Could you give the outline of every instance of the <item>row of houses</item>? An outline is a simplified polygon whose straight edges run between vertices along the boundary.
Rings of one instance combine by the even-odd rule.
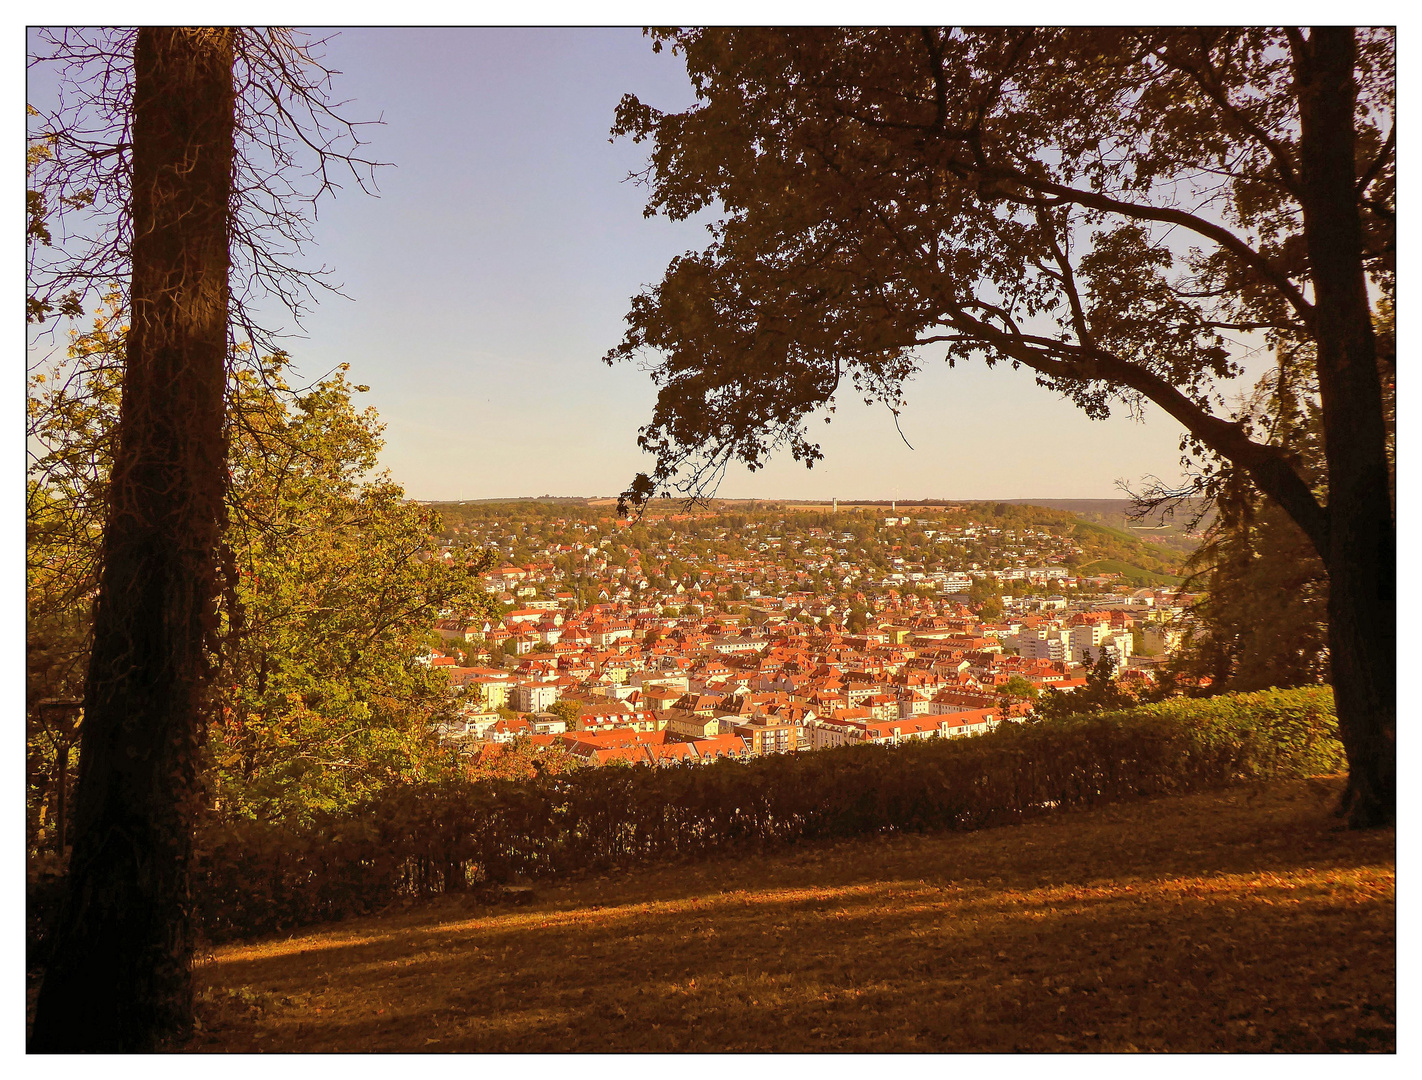
[[[823,749],[846,745],[894,745],[920,739],[965,737],[990,731],[1003,721],[1000,709],[980,709],[936,716],[884,721],[841,716],[826,720],[810,715],[797,722],[775,722],[765,717],[743,722],[704,719],[690,729],[679,728],[672,717],[663,717],[664,725],[650,729],[626,726],[568,731],[564,719],[546,714],[512,718],[489,714],[467,719],[461,731],[450,725],[443,733],[452,738],[506,744],[521,740],[541,749],[558,747],[587,765],[708,763],[723,759],[744,760],[765,755]]]
[[[465,743],[496,743],[525,738],[568,744],[592,735],[620,733],[621,746],[597,745],[587,760],[682,760],[814,750],[853,742],[880,743],[978,734],[1031,711],[1020,687],[1071,689],[1085,684],[1082,662],[1113,653],[1124,666],[1133,657],[1135,634],[1162,613],[1145,604],[1016,614],[986,623],[964,604],[909,596],[870,601],[859,594],[849,599],[868,614],[851,634],[848,607],[806,597],[766,598],[740,612],[671,612],[656,604],[600,603],[579,611],[521,605],[495,620],[449,620],[439,628],[449,644],[424,661],[446,673],[452,689],[461,696],[462,717],[441,733]],[[504,666],[468,664],[469,653],[512,640],[525,643]],[[686,750],[645,748],[704,744],[699,757]],[[1131,666],[1123,678],[1150,679],[1148,671]]]

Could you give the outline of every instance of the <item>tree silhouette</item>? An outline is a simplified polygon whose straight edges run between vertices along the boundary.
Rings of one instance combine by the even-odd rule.
[[[1297,523],[1327,567],[1331,670],[1351,776],[1342,808],[1356,826],[1391,822],[1395,803],[1395,524],[1387,452],[1388,430],[1368,288],[1391,296],[1394,252],[1394,36],[1387,30],[1032,28],[973,30],[897,29],[723,29],[656,32],[654,45],[683,53],[699,100],[683,112],[664,114],[627,95],[618,107],[614,133],[652,141],[647,212],[682,218],[719,205],[711,246],[673,260],[659,286],[633,298],[626,335],[606,360],[648,358],[659,400],[638,441],[658,462],[627,489],[625,504],[658,493],[705,494],[735,458],[756,469],[778,448],[811,465],[822,455],[803,422],[844,390],[897,409],[924,350],[1025,368],[1094,417],[1152,402],[1185,428],[1183,448],[1208,476],[1222,462],[1235,466]],[[1326,492],[1315,491],[1289,448],[1221,410],[1220,381],[1239,375],[1226,335],[1256,331],[1288,361],[1316,371],[1326,462]]]

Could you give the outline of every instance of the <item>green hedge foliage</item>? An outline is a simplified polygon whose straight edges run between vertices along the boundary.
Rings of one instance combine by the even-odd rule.
[[[1002,727],[990,734],[966,739],[921,741],[894,747],[861,746],[732,762],[659,768],[590,768],[528,781],[481,781],[391,789],[348,814],[327,816],[302,829],[255,821],[206,825],[197,836],[193,891],[201,931],[213,942],[369,912],[405,897],[455,892],[509,881],[552,878],[651,860],[698,857],[722,850],[900,830],[977,829],[1051,811],[1253,780],[1332,773],[1344,768],[1330,689],[1312,688],[1163,703],[1124,711]]]

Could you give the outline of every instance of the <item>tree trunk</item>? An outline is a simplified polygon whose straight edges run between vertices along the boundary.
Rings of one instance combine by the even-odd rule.
[[[55,802],[55,853],[62,858],[67,844],[67,817],[66,810],[70,745],[67,739],[59,745],[56,757]]]
[[[134,57],[131,319],[121,413],[87,688],[74,813],[74,844],[66,891],[37,1005],[31,1051],[147,1051],[188,1034],[192,1020],[190,911],[188,873],[193,817],[200,796],[198,758],[205,721],[211,635],[215,627],[216,557],[226,474],[223,429],[228,296],[228,220],[234,141],[233,31],[225,29],[144,28],[138,33]]]
[[[1323,558],[1329,572],[1329,645],[1340,732],[1349,760],[1349,781],[1340,811],[1357,828],[1389,824],[1395,820],[1396,622],[1396,533],[1386,448],[1386,429],[1375,341],[1363,262],[1363,232],[1359,215],[1354,130],[1356,46],[1351,28],[1317,28],[1306,41],[1294,37],[1295,63],[1301,118],[1300,154],[1305,237],[1315,294],[1315,338],[1329,488],[1329,536]]]

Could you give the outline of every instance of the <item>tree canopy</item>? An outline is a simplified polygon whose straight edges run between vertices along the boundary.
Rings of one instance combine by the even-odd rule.
[[[1225,336],[1260,329],[1272,342],[1307,337],[1312,314],[1299,208],[1298,124],[1290,46],[1281,30],[896,30],[659,30],[655,43],[684,54],[699,104],[665,115],[629,95],[619,105],[614,133],[652,142],[647,212],[681,219],[709,208],[724,210],[706,250],[674,259],[660,285],[633,300],[628,332],[609,360],[655,353],[653,376],[662,389],[642,444],[659,455],[653,483],[699,490],[735,456],[755,468],[779,445],[807,463],[821,456],[801,422],[849,383],[868,398],[901,405],[903,382],[928,355],[1025,366],[1095,417],[1153,399],[1205,447],[1247,460],[1306,503],[1313,496],[1288,478],[1286,457],[1218,414],[1215,382],[1240,373]],[[1382,281],[1391,275],[1391,37],[1379,32],[1361,36],[1358,140],[1370,269]]]
[[[625,336],[606,361],[641,359],[660,391],[639,443],[657,462],[624,492],[623,507],[660,493],[706,494],[735,459],[755,470],[780,448],[810,466],[821,456],[805,421],[847,391],[898,410],[906,381],[929,356],[1023,367],[1095,418],[1153,402],[1185,429],[1181,448],[1205,477],[1225,466],[1239,470],[1296,522],[1329,569],[1333,677],[1352,771],[1348,799],[1359,822],[1392,817],[1395,541],[1378,352],[1369,295],[1390,295],[1394,272],[1394,38],[1389,30],[1032,28],[978,29],[658,29],[653,45],[683,54],[698,100],[684,112],[662,113],[629,94],[618,106],[613,134],[651,141],[646,212],[678,219],[718,211],[708,248],[673,259],[660,284],[633,298]],[[1328,462],[1323,489],[1316,490],[1291,449],[1228,410],[1220,384],[1242,373],[1230,341],[1254,333],[1288,365],[1315,370]]]
[[[373,410],[356,410],[343,368],[303,393],[290,393],[280,378],[281,360],[267,366],[266,378],[241,373],[233,390],[233,461],[229,540],[235,574],[229,605],[229,641],[219,675],[221,712],[211,738],[214,796],[224,813],[306,815],[321,809],[338,809],[395,780],[420,780],[449,765],[435,746],[430,727],[451,709],[445,675],[416,662],[431,640],[432,625],[444,612],[470,618],[492,610],[480,576],[490,565],[489,557],[475,554],[450,562],[434,558],[439,516],[405,499],[403,489],[377,468],[381,426]]]
[[[223,544],[229,580],[222,605],[224,639],[209,746],[208,797],[223,814],[293,816],[337,808],[394,779],[414,780],[445,766],[429,728],[449,706],[444,674],[416,663],[441,612],[484,613],[491,602],[478,578],[489,559],[472,552],[454,563],[430,558],[440,526],[438,516],[406,500],[401,488],[377,470],[381,425],[373,409],[358,410],[343,367],[303,392],[287,386],[288,359],[277,355],[236,372],[229,389],[227,525]],[[97,315],[92,330],[73,339],[67,360],[32,377],[28,405],[35,458],[31,469],[27,541],[30,698],[69,699],[82,694],[120,392],[125,329],[116,294]],[[33,842],[52,831],[54,741],[64,724],[50,709],[31,717],[31,832]]]

